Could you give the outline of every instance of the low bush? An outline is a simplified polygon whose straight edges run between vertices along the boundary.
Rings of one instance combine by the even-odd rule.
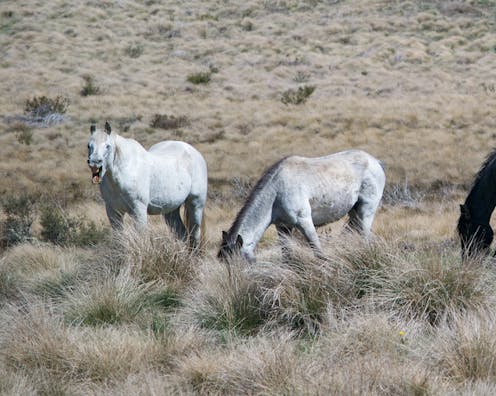
[[[65,97],[59,96],[54,98],[50,98],[46,96],[36,96],[31,99],[26,100],[25,107],[25,113],[33,118],[45,118],[53,114],[65,114],[69,105],[69,99]]]
[[[206,84],[210,82],[212,72],[210,71],[208,72],[200,72],[191,74],[187,76],[187,81],[193,84]]]
[[[152,118],[150,125],[153,128],[158,128],[167,130],[171,129],[175,129],[189,125],[189,119],[185,116],[178,116],[163,114],[155,114]]]
[[[32,129],[30,126],[23,122],[16,122],[10,127],[10,131],[14,132],[16,136],[17,141],[22,144],[29,145],[32,143],[33,138],[33,134]]]
[[[59,245],[65,246],[69,245],[78,246],[87,246],[97,244],[105,239],[109,232],[106,227],[97,225],[95,222],[86,220],[84,217],[75,217],[67,215],[61,208],[54,205],[48,205],[41,208],[40,222],[42,227],[41,236],[43,240]]]
[[[101,93],[101,88],[98,86],[96,84],[93,76],[87,74],[82,76],[83,80],[84,80],[84,84],[80,92],[81,96],[86,96],[97,95]]]
[[[35,218],[34,199],[28,195],[24,194],[19,196],[8,196],[2,200],[2,207],[6,217],[2,224],[1,246],[7,247],[33,239],[32,230],[32,225]]]
[[[314,86],[305,85],[305,86],[300,87],[296,90],[292,89],[289,89],[283,93],[281,99],[282,103],[287,104],[285,105],[292,104],[296,104],[294,105],[305,103],[306,101],[317,88]]]

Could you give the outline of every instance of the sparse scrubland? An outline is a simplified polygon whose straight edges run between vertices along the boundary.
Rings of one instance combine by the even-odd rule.
[[[144,1],[7,0],[0,2],[0,164],[0,395],[249,394],[491,395],[496,393],[496,272],[493,259],[481,257],[462,263],[455,228],[458,211],[478,167],[493,146],[496,135],[496,4],[495,0],[375,1],[266,0],[260,1]],[[291,257],[283,262],[274,229],[269,229],[259,245],[254,266],[235,259],[226,265],[215,258],[222,230],[228,227],[260,173],[281,156],[292,154],[318,156],[349,148],[362,148],[384,162],[388,179],[383,201],[373,226],[374,237],[368,241],[341,231],[341,222],[320,230],[325,258],[316,258],[297,234],[291,240]],[[162,139],[181,139],[194,145],[206,158],[209,170],[206,253],[199,257],[174,238],[159,218],[151,218],[147,232],[137,232],[129,223],[119,233],[111,233],[99,193],[86,166],[86,146],[91,121],[102,125],[107,119],[121,135],[134,138],[147,147]]]

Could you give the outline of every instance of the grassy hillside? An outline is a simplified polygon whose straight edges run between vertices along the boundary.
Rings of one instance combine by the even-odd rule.
[[[459,208],[475,173],[495,142],[496,68],[496,2],[492,0],[454,1],[333,1],[305,0],[245,1],[144,1],[0,1],[0,193],[2,197],[0,271],[0,394],[194,394],[494,394],[495,273],[488,258],[462,266],[454,231]],[[257,251],[260,263],[250,268],[237,261],[226,267],[215,260],[221,230],[229,226],[253,183],[270,164],[286,154],[318,156],[349,148],[362,148],[384,161],[388,180],[383,204],[374,224],[375,240],[368,244],[340,234],[340,224],[321,230],[327,260],[318,260],[296,239],[291,263],[281,263],[274,230],[268,230]],[[86,145],[92,121],[102,125],[107,119],[122,136],[135,138],[146,147],[165,138],[188,141],[204,154],[209,167],[208,236],[207,254],[200,258],[192,255],[154,218],[148,235],[137,235],[131,228],[111,237],[102,202],[86,164]]]

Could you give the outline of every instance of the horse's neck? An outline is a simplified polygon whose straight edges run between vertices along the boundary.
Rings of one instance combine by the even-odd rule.
[[[234,239],[240,234],[243,241],[243,247],[253,252],[253,250],[265,231],[270,225],[272,221],[272,210],[276,194],[274,189],[267,186],[258,192],[254,196],[250,196],[249,200],[241,210],[232,227],[229,233]]]
[[[126,139],[116,134],[114,137],[114,151],[112,160],[110,161],[109,168],[110,174],[112,178],[116,183],[121,178],[123,173],[125,172],[125,168],[132,169],[136,169],[137,165],[138,159],[136,155],[136,149],[135,145],[139,143]]]
[[[465,202],[465,206],[468,208],[471,214],[472,221],[482,224],[489,223],[493,211],[496,206],[496,165],[491,167],[495,169],[490,169],[478,178],[476,182],[469,193]]]

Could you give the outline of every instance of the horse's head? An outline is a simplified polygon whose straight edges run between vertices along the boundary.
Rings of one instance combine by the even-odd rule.
[[[223,231],[222,234],[222,240],[219,252],[218,253],[218,258],[225,261],[232,257],[237,255],[241,256],[250,262],[256,261],[253,255],[243,249],[243,238],[239,234],[235,237],[230,237],[227,232]]]
[[[87,162],[92,172],[92,181],[96,184],[100,183],[108,167],[109,162],[112,160],[114,151],[114,142],[110,125],[107,121],[105,124],[105,131],[97,130],[95,125],[91,125],[90,129],[91,135],[88,144],[88,158]]]
[[[482,224],[478,223],[473,220],[469,209],[464,205],[460,205],[460,209],[461,213],[458,221],[457,228],[460,238],[463,257],[469,257],[479,253],[487,253],[493,239],[494,234],[492,229],[489,224]]]

